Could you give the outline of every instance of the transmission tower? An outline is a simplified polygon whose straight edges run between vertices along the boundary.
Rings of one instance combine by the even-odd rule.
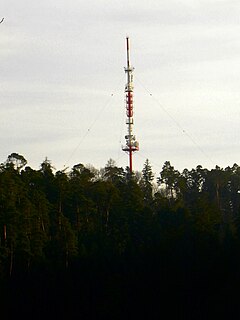
[[[127,78],[127,83],[125,87],[126,110],[127,120],[126,118],[127,130],[127,135],[125,135],[126,143],[126,145],[122,147],[122,150],[128,153],[129,157],[129,168],[131,174],[132,172],[132,160],[133,152],[138,151],[139,149],[139,145],[138,140],[137,142],[134,134],[133,136],[133,126],[134,122],[133,117],[133,75],[134,68],[131,66],[130,59],[130,44],[129,37],[126,37],[127,55],[127,67],[125,67],[125,71]]]

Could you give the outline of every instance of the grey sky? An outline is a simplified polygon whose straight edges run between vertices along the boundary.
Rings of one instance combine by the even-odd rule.
[[[125,167],[128,163],[128,156],[121,151],[126,131],[125,120],[124,90],[125,82],[124,67],[126,63],[125,36],[130,35],[132,63],[135,68],[134,114],[135,120],[134,130],[140,145],[140,151],[134,155],[134,168],[140,170],[147,157],[157,174],[166,160],[170,160],[176,169],[192,168],[200,164],[211,169],[216,165],[223,167],[239,162],[240,152],[240,91],[240,1],[229,1],[206,0],[159,1],[61,0],[2,0],[0,6],[0,17],[6,17],[0,28],[0,143],[1,147],[0,162],[4,162],[10,153],[17,152],[23,155],[31,167],[37,168],[47,155],[58,170],[79,163],[90,163],[98,168],[103,167],[110,158],[116,159],[117,165]]]

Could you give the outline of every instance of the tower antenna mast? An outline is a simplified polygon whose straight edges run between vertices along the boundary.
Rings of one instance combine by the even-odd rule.
[[[125,147],[124,145],[122,149],[122,150],[128,153],[129,157],[129,168],[131,174],[132,172],[133,167],[132,164],[132,160],[133,152],[140,150],[139,149],[139,144],[134,135],[133,134],[133,123],[134,125],[133,116],[133,88],[134,90],[133,83],[133,73],[134,69],[131,65],[130,60],[130,44],[129,37],[126,37],[127,55],[127,67],[125,67],[125,71],[127,78],[127,83],[125,87],[126,107],[126,113],[127,117],[126,121],[127,127],[127,135],[125,135],[126,143]]]

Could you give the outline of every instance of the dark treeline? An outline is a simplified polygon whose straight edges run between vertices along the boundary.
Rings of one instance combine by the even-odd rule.
[[[163,315],[168,319],[206,319],[211,316],[224,316],[228,320],[238,313],[240,284],[240,167],[235,164],[224,169],[217,167],[211,170],[199,166],[195,169],[178,172],[169,162],[165,162],[155,184],[151,164],[146,160],[142,172],[130,174],[128,169],[119,168],[111,159],[101,171],[79,163],[70,170],[56,171],[47,159],[40,166],[38,171],[27,166],[27,162],[23,156],[13,153],[0,167],[0,254],[1,314],[6,313],[6,320],[20,315],[34,319],[45,317],[59,318],[104,319],[152,318]]]

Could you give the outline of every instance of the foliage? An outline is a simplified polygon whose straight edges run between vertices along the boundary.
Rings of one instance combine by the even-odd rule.
[[[45,159],[38,171],[26,166],[25,158],[13,152],[0,168],[0,278],[3,283],[10,277],[20,279],[22,274],[35,275],[45,274],[46,279],[52,279],[52,274],[70,274],[67,284],[73,287],[75,281],[81,286],[83,302],[89,293],[89,286],[95,288],[95,294],[106,298],[107,292],[116,290],[115,285],[121,286],[120,293],[132,296],[128,290],[142,283],[141,278],[148,279],[147,283],[157,283],[167,269],[167,276],[161,283],[162,288],[169,288],[171,283],[199,275],[198,282],[216,269],[220,275],[224,266],[234,255],[236,268],[240,260],[240,168],[237,164],[224,169],[217,167],[211,170],[205,169],[200,166],[193,170],[184,169],[182,173],[174,169],[169,161],[165,162],[157,180],[159,187],[157,192],[153,193],[153,183],[154,177],[150,163],[147,158],[141,174],[130,175],[128,169],[118,168],[111,158],[101,171],[91,170],[82,164],[75,165],[70,172],[62,171],[55,171],[50,161]],[[103,303],[104,314],[111,311],[111,306],[105,308]],[[227,263],[227,267],[234,274],[235,270]],[[151,285],[149,285],[149,295],[153,294]],[[60,280],[54,279],[54,287]],[[111,300],[112,305],[117,302]],[[40,292],[37,297],[42,297]]]

